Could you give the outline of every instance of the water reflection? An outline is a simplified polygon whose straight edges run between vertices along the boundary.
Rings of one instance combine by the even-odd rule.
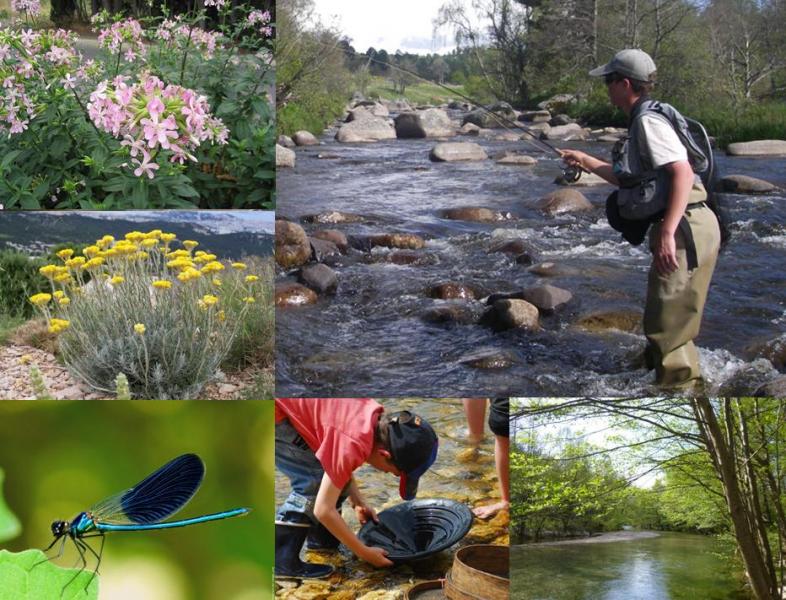
[[[655,538],[599,543],[544,544],[511,547],[511,600],[750,600],[736,574],[735,568],[714,538],[687,534],[664,533]]]

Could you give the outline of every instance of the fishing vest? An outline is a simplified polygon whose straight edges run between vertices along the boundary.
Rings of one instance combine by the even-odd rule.
[[[708,169],[709,162],[707,156],[696,143],[683,116],[671,106],[645,97],[635,105],[631,114],[628,134],[617,142],[612,151],[613,172],[621,185],[616,200],[619,213],[622,218],[637,221],[653,221],[661,217],[666,209],[670,190],[670,175],[664,168],[654,169],[643,145],[641,117],[646,114],[656,116],[671,125],[687,152],[689,162],[694,171],[695,180],[689,203],[697,203],[706,199],[706,195],[700,174]]]

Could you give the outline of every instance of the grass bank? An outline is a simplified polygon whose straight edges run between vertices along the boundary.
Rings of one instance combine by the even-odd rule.
[[[381,77],[373,77],[370,82],[365,95],[370,98],[375,98],[387,100],[406,99],[410,105],[427,104],[439,104],[462,99],[457,95],[451,95],[447,90],[430,82],[420,81],[406,87],[403,94],[395,88],[392,80]],[[448,88],[455,89],[458,93],[465,94],[463,86],[459,86],[448,84]]]
[[[769,102],[757,104],[750,104],[738,110],[728,107],[713,107],[704,105],[690,106],[676,106],[684,115],[702,122],[710,135],[716,138],[717,147],[724,148],[731,143],[765,139],[777,139],[786,140],[786,103],[778,102]],[[573,105],[568,111],[571,116],[592,127],[615,126],[623,127],[627,124],[624,114],[611,106],[606,98],[592,98],[587,101]]]

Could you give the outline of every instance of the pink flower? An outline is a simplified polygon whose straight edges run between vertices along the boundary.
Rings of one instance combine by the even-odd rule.
[[[133,171],[135,176],[140,177],[144,174],[148,176],[149,179],[153,179],[155,175],[154,172],[160,168],[160,167],[156,162],[150,163],[150,156],[146,151],[142,150],[143,158],[141,162],[136,159],[132,159],[132,163],[136,164],[137,168]]]
[[[164,112],[165,106],[161,101],[159,97],[154,97],[148,102],[146,107],[148,111],[152,118],[157,119]]]

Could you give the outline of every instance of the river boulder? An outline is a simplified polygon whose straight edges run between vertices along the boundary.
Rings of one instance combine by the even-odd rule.
[[[542,102],[537,105],[539,109],[548,110],[552,113],[564,112],[573,103],[577,102],[578,98],[576,95],[570,94],[558,94],[553,96],[547,100]]]
[[[522,166],[530,166],[538,163],[537,159],[529,155],[517,154],[511,154],[501,158],[496,161],[496,164]]]
[[[567,114],[562,113],[554,116],[550,119],[549,124],[554,127],[568,125],[577,122]]]
[[[303,221],[309,223],[335,224],[346,223],[356,223],[361,222],[365,219],[360,215],[338,211],[327,211],[314,215],[310,215],[303,217]]]
[[[517,329],[534,330],[539,329],[539,316],[538,309],[533,305],[523,300],[517,299],[503,299],[495,302],[484,314],[482,318],[482,322],[498,330]]]
[[[294,142],[291,137],[282,134],[278,136],[277,144],[282,146],[286,148],[291,148],[297,146]]]
[[[578,269],[564,264],[552,262],[541,262],[530,267],[526,270],[536,275],[543,277],[565,277],[578,275],[579,273]]]
[[[770,361],[775,368],[782,372],[786,371],[786,333],[780,336],[762,343],[754,344],[747,349],[749,354],[756,358],[764,358]]]
[[[311,234],[311,240],[316,239],[328,241],[334,244],[338,248],[340,252],[345,253],[349,247],[347,237],[342,231],[334,229],[325,229],[323,230],[318,230]]]
[[[287,168],[294,168],[296,160],[296,153],[292,150],[276,143],[275,151],[276,167]]]
[[[547,313],[553,312],[570,301],[574,295],[570,291],[547,284],[546,285],[538,286],[525,289],[522,293],[522,298],[535,306],[542,312]]]
[[[302,265],[310,259],[312,252],[308,238],[303,228],[298,224],[279,219],[275,223],[275,255],[276,261],[281,267],[286,269]]]
[[[558,140],[562,141],[579,140],[586,140],[589,136],[588,131],[575,122],[570,124],[550,127],[549,131],[544,131],[541,135],[542,139],[549,140]]]
[[[426,244],[424,239],[416,234],[404,233],[386,233],[369,236],[368,241],[372,247],[377,246],[392,248],[414,250],[423,248]]]
[[[478,136],[481,132],[481,128],[473,123],[464,123],[457,132],[462,135]]]
[[[396,132],[392,125],[385,118],[373,117],[352,121],[341,126],[335,136],[336,140],[343,143],[364,143],[392,139],[396,139]]]
[[[396,137],[401,138],[449,137],[457,134],[452,122],[445,111],[436,108],[422,111],[403,112],[395,118],[395,123]]]
[[[436,145],[431,151],[429,157],[431,161],[438,162],[473,161],[479,161],[486,160],[488,156],[481,146],[472,142],[443,142]]]
[[[337,245],[330,241],[312,237],[309,240],[312,251],[312,258],[317,262],[323,262],[327,257],[339,255],[342,253],[341,252]]]
[[[533,111],[524,111],[519,114],[517,120],[526,123],[548,123],[551,118],[551,113],[547,110],[535,110]]]
[[[470,112],[465,115],[462,121],[462,125],[466,123],[472,123],[481,128],[498,128],[507,126],[506,121],[516,120],[516,113],[508,103],[503,102],[499,102],[485,109],[477,109]],[[496,118],[495,115],[499,115],[503,118]]]
[[[611,330],[616,330],[631,333],[641,333],[642,327],[642,314],[639,312],[619,310],[620,311],[604,311],[596,312],[582,316],[575,322],[574,326],[590,332],[599,333]]]
[[[443,218],[451,220],[455,220],[475,222],[494,222],[507,220],[511,216],[483,207],[456,207],[442,210],[439,214]]]
[[[781,398],[786,397],[786,375],[780,376],[768,381],[760,386],[755,390],[753,395],[756,397],[769,398]]]
[[[319,294],[331,294],[335,293],[338,283],[338,277],[335,271],[326,265],[322,264],[315,264],[304,267],[299,274],[299,281]]]
[[[577,190],[570,188],[564,188],[553,191],[539,200],[536,206],[540,210],[547,214],[552,216],[564,213],[571,213],[592,210],[593,206],[582,193]]]
[[[736,175],[732,174],[724,177],[720,180],[719,185],[720,191],[732,193],[747,194],[763,194],[771,192],[777,189],[775,185],[764,180],[744,175]]]
[[[472,300],[476,299],[477,295],[474,289],[466,284],[455,282],[444,282],[432,286],[429,290],[429,296],[433,298],[445,300],[453,300],[457,299],[466,300]]]
[[[295,133],[292,138],[294,142],[297,146],[304,146],[319,145],[319,141],[310,131],[302,130]]]
[[[290,283],[280,283],[275,286],[275,303],[277,307],[289,307],[313,304],[317,301],[318,297],[316,292],[301,284],[288,282]]]
[[[727,154],[734,156],[782,156],[786,155],[786,140],[757,140],[746,142],[736,142],[728,145],[726,149]]]
[[[433,265],[439,263],[439,258],[436,254],[425,252],[421,252],[413,250],[398,250],[385,255],[384,258],[388,263],[405,266],[418,266]]]

